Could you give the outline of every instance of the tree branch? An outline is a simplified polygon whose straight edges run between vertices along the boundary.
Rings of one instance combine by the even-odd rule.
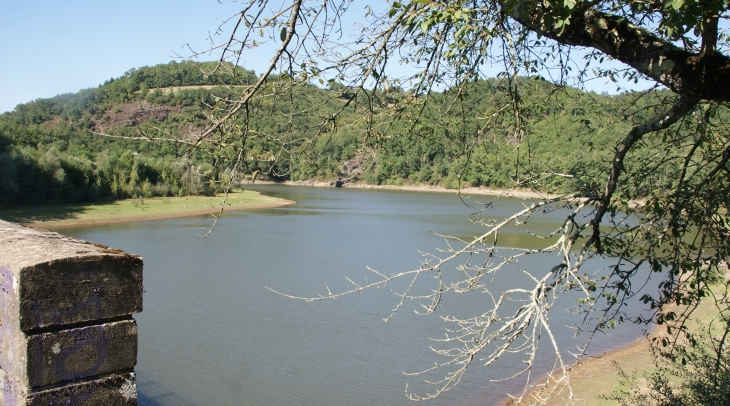
[[[678,99],[670,110],[665,114],[649,122],[634,126],[629,132],[616,149],[609,176],[604,192],[598,200],[599,206],[592,221],[593,235],[585,245],[587,247],[595,244],[596,250],[601,254],[600,224],[603,217],[607,210],[618,183],[619,176],[624,169],[623,163],[626,155],[631,149],[645,134],[665,129],[679,120],[683,117],[697,105],[698,100],[682,96]]]
[[[696,53],[688,51],[631,23],[627,19],[602,12],[593,8],[575,8],[571,14],[569,24],[556,28],[544,17],[540,17],[528,3],[523,1],[522,6],[514,9],[511,16],[527,28],[541,35],[564,44],[594,48],[632,67],[642,74],[662,84],[677,93],[693,98],[717,101],[730,101],[730,81],[725,80],[730,74],[730,58],[718,52],[708,52]],[[710,29],[702,39],[708,50],[712,48],[713,41],[705,37],[712,34]]]

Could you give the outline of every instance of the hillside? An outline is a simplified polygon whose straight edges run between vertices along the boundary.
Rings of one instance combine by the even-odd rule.
[[[271,78],[267,89],[272,97],[258,99],[245,123],[242,117],[233,125],[249,127],[244,162],[237,168],[237,176],[259,172],[275,180],[329,180],[344,178],[375,184],[425,184],[455,188],[460,186],[513,187],[516,172],[559,173],[571,175],[542,180],[542,186],[558,190],[576,179],[604,178],[597,164],[608,160],[613,147],[633,121],[651,112],[651,107],[663,97],[662,91],[650,94],[634,102],[634,95],[609,96],[587,93],[570,88],[558,88],[541,80],[523,79],[521,101],[527,135],[515,129],[513,117],[498,112],[508,99],[497,79],[481,80],[469,85],[463,93],[435,93],[419,115],[407,107],[400,112],[402,119],[384,127],[385,108],[405,93],[397,88],[388,94],[366,93],[368,100],[356,100],[331,123],[325,119],[340,109],[352,96],[350,90],[331,82],[326,89],[309,84],[290,93],[277,93],[277,78]],[[237,145],[215,153],[190,147],[180,142],[131,139],[146,136],[184,140],[196,135],[207,125],[206,114],[256,80],[255,72],[228,69],[206,76],[200,72],[213,70],[214,64],[174,63],[134,69],[93,89],[18,105],[14,111],[0,115],[0,202],[1,206],[92,201],[97,199],[210,194],[221,188],[232,171]],[[656,185],[634,185],[638,195],[662,183],[661,174],[657,174]]]

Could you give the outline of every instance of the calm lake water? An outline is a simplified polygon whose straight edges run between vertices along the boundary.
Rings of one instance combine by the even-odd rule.
[[[295,295],[315,296],[328,290],[339,291],[349,288],[346,276],[359,283],[375,277],[366,267],[390,274],[419,267],[420,251],[434,252],[445,243],[433,233],[470,237],[484,230],[468,221],[475,210],[464,205],[456,195],[394,191],[270,186],[255,186],[250,189],[296,201],[296,206],[228,213],[207,240],[200,237],[211,223],[209,218],[191,218],[59,229],[55,231],[115,247],[144,257],[144,312],[134,316],[139,325],[138,391],[140,405],[390,405],[413,404],[405,396],[405,388],[420,394],[433,389],[419,377],[406,376],[403,372],[416,372],[443,360],[432,353],[430,337],[443,337],[445,326],[439,315],[469,316],[487,311],[488,298],[479,292],[447,298],[438,315],[418,316],[413,312],[419,308],[417,302],[408,302],[389,323],[382,322],[398,301],[393,292],[402,291],[402,283],[331,301],[307,303],[278,296],[265,287]],[[517,393],[525,382],[522,377],[514,381],[490,382],[511,375],[523,366],[521,357],[511,357],[487,369],[475,363],[459,386],[428,405],[493,405],[503,400],[506,393]],[[596,340],[592,353],[627,344],[640,336],[642,328],[627,324]],[[559,225],[565,213],[555,211],[532,220],[527,228],[538,233]],[[522,200],[500,200],[487,213],[487,217],[503,217],[522,207]],[[513,228],[501,234],[500,241],[508,246],[536,246],[541,241],[521,238]],[[580,321],[561,308],[550,313],[553,325],[575,325]],[[553,256],[528,258],[517,265],[525,270],[558,261]],[[505,287],[523,278],[516,267],[502,282]],[[559,329],[561,342],[569,343],[573,329]],[[537,368],[545,372],[554,358],[541,358]],[[429,288],[432,278],[425,277],[422,289]],[[575,350],[575,344],[566,344],[566,350]],[[438,372],[426,378],[439,378]],[[572,297],[565,306],[575,303]]]

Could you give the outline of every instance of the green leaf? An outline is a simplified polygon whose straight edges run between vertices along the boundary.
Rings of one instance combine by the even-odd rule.
[[[421,23],[420,27],[423,33],[425,33],[428,31],[429,27],[429,23],[427,20],[422,22]]]
[[[287,35],[287,29],[286,27],[282,27],[282,29],[280,33],[280,37],[281,41],[284,41],[286,39]]]
[[[683,6],[684,2],[684,0],[673,0],[671,6],[673,9],[678,10]]]

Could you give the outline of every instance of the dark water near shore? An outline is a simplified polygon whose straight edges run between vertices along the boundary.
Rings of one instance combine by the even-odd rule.
[[[144,262],[144,312],[135,316],[139,326],[138,392],[140,405],[409,405],[404,388],[420,393],[432,390],[420,377],[407,377],[403,372],[416,372],[443,360],[432,353],[430,337],[443,337],[445,325],[437,315],[419,316],[413,313],[420,307],[410,300],[389,323],[382,322],[397,302],[394,292],[402,291],[406,281],[332,301],[306,303],[277,296],[265,287],[296,295],[311,296],[325,292],[349,289],[346,276],[359,283],[376,278],[366,267],[388,274],[417,268],[422,257],[418,250],[432,252],[446,245],[431,232],[470,238],[484,229],[468,222],[473,211],[453,195],[415,192],[267,186],[257,186],[252,189],[299,202],[289,207],[228,213],[208,239],[199,238],[212,221],[205,217],[58,229],[57,231],[142,255]],[[489,382],[510,376],[524,366],[519,354],[487,369],[475,362],[459,386],[428,405],[491,405],[522,389],[525,380]],[[447,297],[440,315],[468,316],[488,311],[488,296],[475,292]],[[641,327],[625,324],[596,340],[591,354],[632,342],[641,335]],[[559,261],[552,255],[528,257],[504,274],[503,287],[525,280],[519,269],[535,269]],[[542,233],[560,225],[565,213],[559,210],[531,220],[526,229]],[[510,246],[540,246],[546,243],[534,238],[525,239],[517,229],[508,229],[500,235],[500,243]],[[500,200],[485,215],[496,218],[507,216],[522,207],[522,200]],[[581,321],[560,308],[550,313],[553,325],[574,325]],[[571,342],[572,329],[560,329],[558,339],[574,352],[579,341]],[[536,368],[546,371],[555,359],[549,356],[540,359]],[[432,286],[432,277],[423,277],[423,289]],[[438,372],[426,378],[440,378]]]

